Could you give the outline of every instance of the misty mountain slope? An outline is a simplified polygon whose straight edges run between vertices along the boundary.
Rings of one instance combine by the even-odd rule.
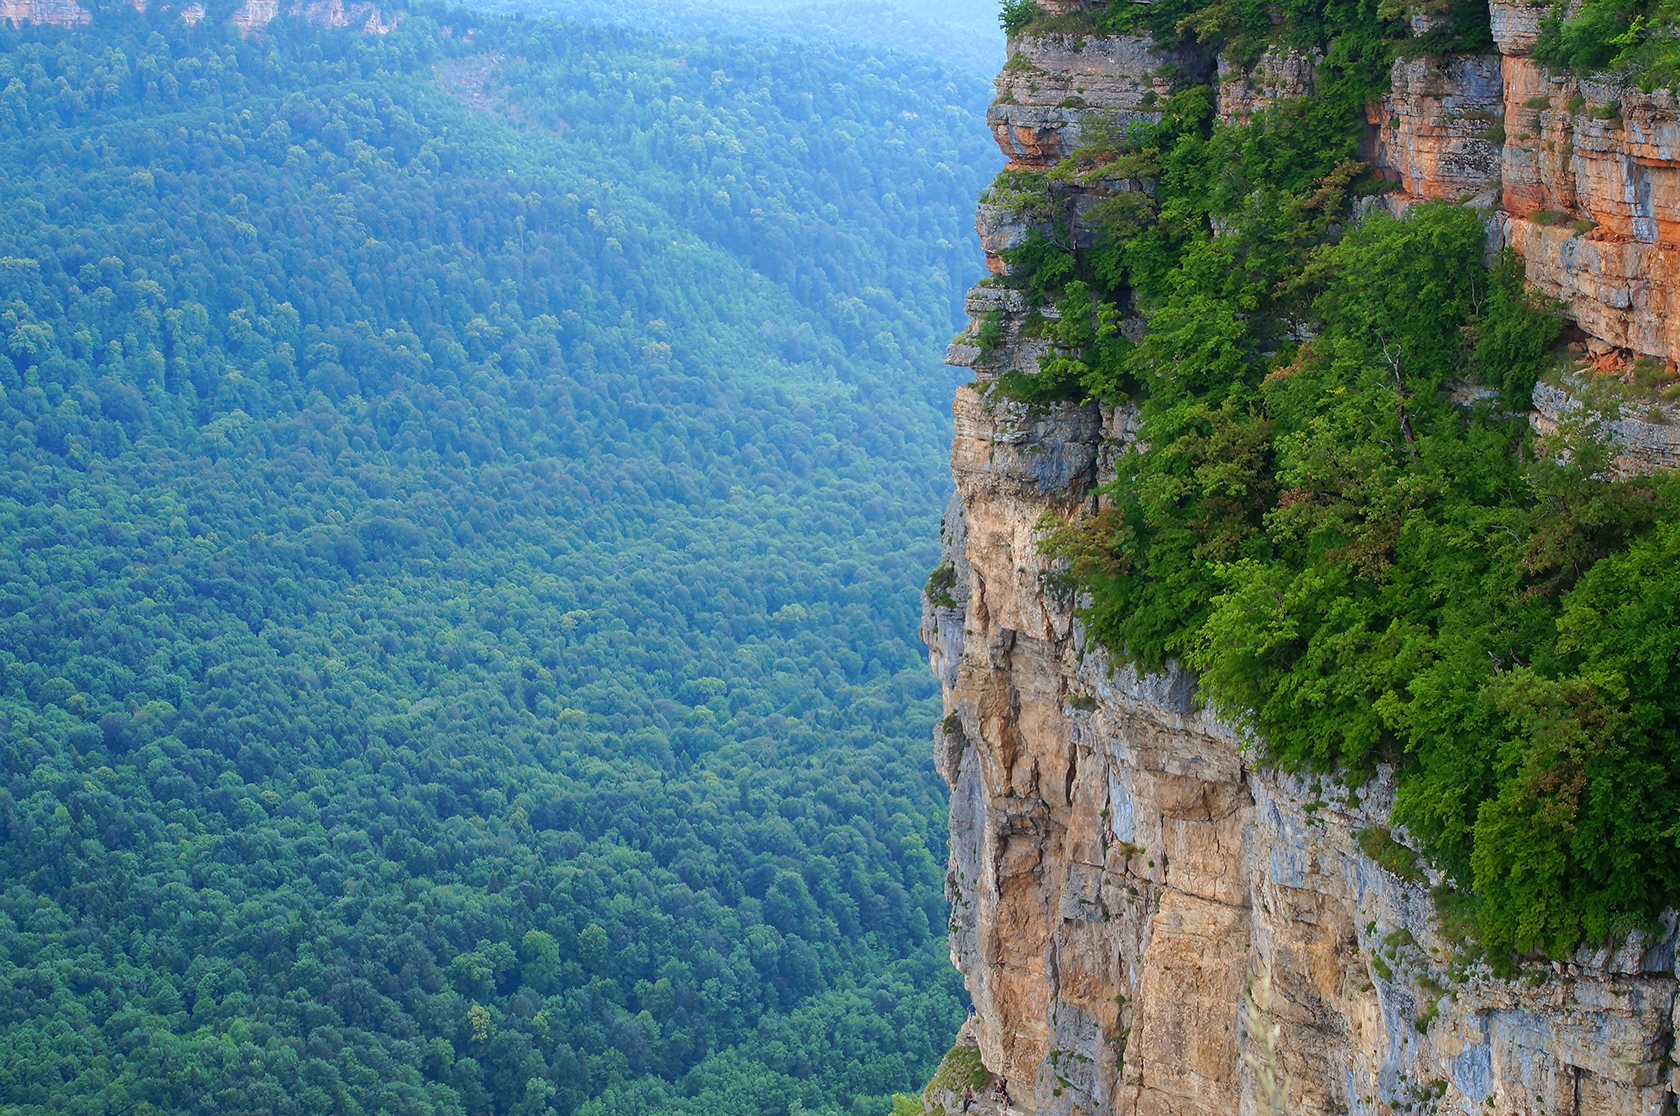
[[[1005,37],[998,23],[996,6],[949,0],[824,0],[813,3],[730,3],[725,0],[658,0],[634,3],[629,0],[494,0],[474,6],[497,11],[516,11],[641,28],[680,38],[781,38],[811,42],[864,45],[898,52],[926,54],[989,81],[1005,60]]]
[[[950,73],[822,48],[681,45],[627,32],[421,10],[384,38],[274,26],[266,39],[121,10],[78,32],[0,28],[0,441],[9,456],[0,481],[0,951],[0,1103],[25,1112],[874,1112],[924,1077],[962,1013],[942,944],[943,802],[924,742],[938,704],[913,632],[945,482],[942,347],[955,319],[954,272],[975,267],[962,216],[985,174],[973,91]]]

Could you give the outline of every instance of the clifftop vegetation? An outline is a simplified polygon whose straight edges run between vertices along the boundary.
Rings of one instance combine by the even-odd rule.
[[[1680,25],[1680,9],[1666,0],[1589,0],[1578,5],[1554,5],[1541,24],[1542,33],[1533,51],[1535,57],[1549,65],[1581,72],[1606,74],[1615,79],[1630,79],[1645,89],[1680,86],[1680,45],[1674,33]]]
[[[1526,418],[1533,384],[1550,367],[1561,320],[1523,289],[1520,264],[1500,256],[1488,267],[1481,215],[1465,207],[1419,204],[1398,220],[1363,199],[1385,187],[1355,161],[1365,102],[1386,88],[1388,65],[1399,52],[1440,50],[1373,3],[1296,6],[1193,4],[1106,5],[1066,18],[1005,9],[1019,30],[1144,30],[1252,55],[1268,44],[1320,51],[1316,98],[1272,105],[1243,127],[1216,123],[1214,88],[1181,75],[1156,124],[1087,129],[1088,143],[1050,171],[1013,171],[994,191],[1040,207],[1040,231],[1009,256],[1012,283],[1062,310],[1044,332],[1055,344],[1038,377],[1005,376],[997,389],[1033,399],[1100,397],[1141,407],[1143,451],[1123,458],[1098,514],[1048,536],[1047,546],[1067,559],[1092,635],[1125,661],[1155,669],[1174,659],[1199,670],[1203,698],[1262,742],[1267,760],[1297,770],[1338,771],[1355,784],[1389,764],[1399,780],[1395,816],[1465,893],[1493,962],[1533,949],[1558,954],[1650,920],[1680,894],[1680,849],[1672,823],[1680,803],[1680,705],[1670,678],[1680,621],[1680,582],[1657,556],[1672,553],[1680,511],[1671,477],[1616,477],[1598,411],[1579,410],[1556,438],[1538,438]],[[1060,223],[1069,184],[1141,180],[1148,190],[1114,195],[1089,212],[1096,243],[1079,249]],[[1486,36],[1467,3],[1452,26],[1463,44]],[[1127,313],[1147,318],[1148,335],[1134,345],[1119,329]]]
[[[935,687],[914,645],[919,575],[932,561],[943,475],[945,385],[924,376],[956,319],[956,281],[978,265],[964,230],[986,158],[979,85],[935,66],[828,48],[692,47],[634,34],[416,8],[383,38],[277,25],[263,39],[119,5],[80,31],[0,31],[0,689],[0,1106],[20,1112],[870,1113],[925,1077],[963,1013],[942,941],[943,790],[925,755]]]

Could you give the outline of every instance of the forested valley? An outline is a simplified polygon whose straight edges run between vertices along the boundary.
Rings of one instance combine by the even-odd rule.
[[[916,642],[917,590],[935,558],[951,385],[937,364],[979,260],[968,226],[974,197],[994,168],[981,81],[929,60],[830,45],[674,42],[627,31],[415,6],[382,35],[288,24],[243,38],[217,4],[200,23],[116,3],[79,29],[0,26],[0,764],[0,1109],[21,1113],[874,1113],[922,1082],[964,1013],[943,942],[944,798],[925,743],[938,698]]]
[[[748,0],[480,0],[473,6],[487,10],[550,15],[566,19],[630,26],[685,40],[729,38],[771,39],[868,44],[929,54],[990,81],[1005,60],[1005,39],[994,4],[987,0],[770,0],[769,4]]]

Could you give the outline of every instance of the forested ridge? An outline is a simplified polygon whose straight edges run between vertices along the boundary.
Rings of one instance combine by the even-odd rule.
[[[929,64],[829,47],[677,44],[631,33],[417,7],[384,37],[275,24],[263,38],[122,6],[76,31],[0,28],[0,438],[9,456],[0,480],[0,1105],[19,1112],[871,1112],[924,1079],[963,1012],[943,944],[943,790],[925,755],[936,690],[915,645],[916,589],[933,560],[947,436],[937,354],[957,319],[956,290],[978,262],[965,231],[986,143],[978,84]]]
[[[937,0],[821,0],[766,4],[725,0],[493,0],[475,7],[639,27],[683,40],[714,39],[720,36],[868,44],[897,51],[927,54],[988,80],[1004,61],[1005,38],[997,23],[995,4]]]

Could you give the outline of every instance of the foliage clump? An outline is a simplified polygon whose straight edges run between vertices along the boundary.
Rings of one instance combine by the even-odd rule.
[[[1541,22],[1541,33],[1530,53],[1545,65],[1582,74],[1608,72],[1630,80],[1647,91],[1680,84],[1680,39],[1675,36],[1680,24],[1680,6],[1670,0],[1587,0],[1579,4],[1554,4]],[[1603,106],[1596,119],[1619,120],[1619,106]]]
[[[1356,838],[1364,854],[1384,869],[1410,882],[1416,882],[1425,878],[1416,852],[1393,837],[1391,830],[1385,826],[1374,826],[1358,831]]]
[[[978,1047],[970,1044],[953,1046],[946,1054],[930,1083],[930,1087],[960,1093],[965,1087],[974,1089],[977,1093],[991,1083],[992,1073],[985,1067]]]
[[[1504,254],[1487,263],[1482,218],[1466,207],[1422,203],[1397,218],[1363,200],[1382,188],[1356,160],[1360,114],[1407,39],[1386,8],[1330,6],[1299,22],[1246,21],[1228,4],[1101,8],[1093,18],[1238,49],[1289,46],[1320,51],[1319,97],[1271,106],[1240,128],[1215,123],[1211,86],[1183,85],[1162,103],[1159,122],[1087,131],[1087,144],[1043,176],[1049,186],[1136,180],[1088,212],[1094,244],[1045,235],[1011,252],[1012,283],[1059,306],[1041,393],[1132,402],[1141,410],[1140,450],[1123,458],[1098,512],[1046,536],[1084,596],[1087,630],[1121,659],[1151,669],[1176,661],[1198,670],[1203,699],[1263,742],[1269,761],[1298,771],[1338,769],[1359,780],[1390,764],[1398,782],[1395,815],[1435,865],[1479,895],[1472,914],[1489,951],[1565,951],[1648,920],[1680,893],[1680,854],[1671,820],[1680,804],[1680,715],[1667,680],[1680,627],[1680,580],[1659,566],[1680,542],[1679,486],[1669,477],[1618,477],[1599,408],[1583,407],[1542,440],[1526,420],[1533,384],[1552,367],[1559,315],[1524,289],[1520,262]],[[1409,876],[1417,867],[1368,833],[1378,860]],[[1128,313],[1148,320],[1142,341],[1129,342],[1112,325]]]
[[[937,607],[956,608],[958,604],[951,591],[956,587],[957,577],[955,568],[948,562],[943,562],[931,572],[923,590],[924,596]]]

